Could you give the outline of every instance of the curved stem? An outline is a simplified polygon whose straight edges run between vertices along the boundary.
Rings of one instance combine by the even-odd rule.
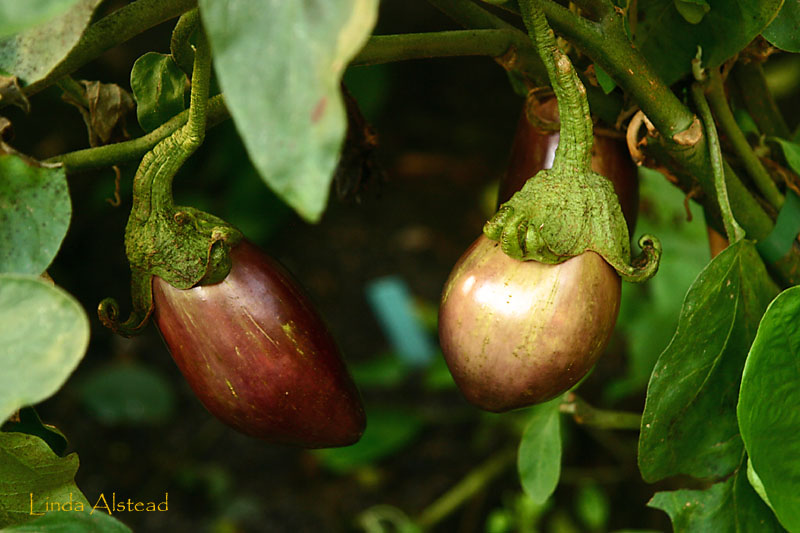
[[[479,465],[445,493],[420,513],[416,521],[417,525],[424,529],[431,528],[440,522],[456,509],[465,503],[509,467],[514,464],[517,454],[516,449],[507,449],[496,454]]]
[[[189,116],[189,110],[185,110],[168,121],[155,130],[141,137],[128,141],[74,151],[47,159],[45,163],[62,163],[68,174],[130,162],[140,159],[161,141],[185,125]],[[222,95],[215,95],[208,100],[206,113],[207,129],[217,125],[230,117]]]
[[[574,167],[582,171],[589,171],[591,167],[591,151],[593,142],[592,122],[585,90],[576,73],[569,59],[557,46],[554,34],[537,2],[533,0],[521,0],[520,4],[524,22],[535,43],[547,71],[557,100],[560,119],[560,140],[554,157],[553,168]]]
[[[199,10],[196,8],[183,14],[179,19],[172,33],[170,41],[170,51],[176,63],[187,75],[191,76],[194,58],[194,53],[190,43],[190,39],[200,23]]]
[[[719,205],[728,240],[732,243],[737,242],[744,237],[744,232],[734,217],[729,200],[724,172],[721,152],[715,124],[702,86],[698,83],[692,83],[692,95],[704,124],[706,136],[708,143],[711,166],[713,174],[717,200]]]
[[[541,7],[554,29],[566,37],[583,52],[606,71],[622,89],[633,97],[650,120],[662,134],[670,138],[690,128],[694,121],[694,115],[661,80],[637,49],[633,46],[626,34],[623,15],[615,10],[608,13],[596,24],[578,16],[551,0],[540,1]]]
[[[784,202],[784,197],[780,192],[769,174],[753,151],[745,136],[739,127],[728,104],[722,80],[718,69],[708,69],[709,76],[707,85],[708,91],[707,98],[712,111],[718,122],[721,129],[730,141],[733,147],[756,186],[763,196],[776,210],[780,210]]]
[[[96,22],[87,28],[78,44],[70,52],[64,60],[42,79],[24,87],[24,94],[30,96],[48,87],[64,76],[71,73],[111,48],[124,42],[146,30],[163,22],[180,15],[196,6],[196,0],[139,0],[128,4]],[[5,105],[1,102],[0,107]]]

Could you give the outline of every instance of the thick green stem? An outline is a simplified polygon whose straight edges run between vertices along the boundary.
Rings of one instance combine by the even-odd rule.
[[[194,59],[194,52],[190,43],[190,39],[200,23],[199,10],[196,8],[183,14],[179,19],[172,33],[170,41],[170,50],[175,62],[187,75],[191,76]]]
[[[196,6],[196,0],[137,0],[126,5],[88,27],[77,46],[44,78],[24,87],[24,94],[30,96],[53,84],[62,77],[71,73],[100,55],[107,50],[124,42],[146,30],[165,21],[178,16]]]
[[[704,124],[715,188],[717,201],[719,205],[728,240],[732,243],[737,242],[744,237],[744,232],[737,222],[732,211],[729,199],[723,165],[721,150],[714,120],[704,92],[703,86],[699,83],[693,83],[692,88],[692,95]]]
[[[68,174],[132,162],[140,159],[149,151],[161,141],[185,125],[189,116],[189,109],[172,118],[155,130],[144,136],[128,141],[69,152],[46,160],[47,163],[62,163]],[[221,95],[215,95],[208,100],[206,113],[208,129],[231,117]]]
[[[560,407],[560,412],[572,415],[574,420],[579,424],[593,427],[601,429],[618,429],[639,430],[641,423],[641,415],[636,413],[598,409],[585,402],[582,398],[573,393],[568,393]]]
[[[695,119],[693,114],[660,79],[647,62],[629,40],[625,31],[623,15],[615,10],[607,12],[598,23],[591,22],[571,12],[553,1],[547,0],[540,4],[553,28],[567,38],[607,72],[624,91],[633,97],[647,116],[660,132],[666,136],[671,137],[684,131],[691,127]]]
[[[791,133],[767,85],[762,66],[759,62],[752,61],[748,62],[738,62],[732,71],[733,79],[738,87],[741,99],[762,134],[769,136],[775,136],[788,139]]]
[[[708,71],[709,76],[707,86],[708,90],[707,94],[708,102],[719,125],[723,132],[728,138],[742,163],[758,189],[766,200],[778,211],[784,203],[784,197],[778,189],[775,183],[754,152],[738,125],[728,104],[720,74],[716,68]]]
[[[516,450],[510,449],[498,453],[482,463],[423,511],[416,520],[417,525],[424,529],[429,529],[433,527],[483,489],[496,477],[513,465],[517,455]]]
[[[585,88],[579,79],[568,57],[558,48],[553,31],[550,28],[538,2],[534,0],[521,0],[520,5],[524,22],[530,34],[534,37],[540,55],[546,68],[557,100],[560,119],[560,138],[554,158],[553,169],[569,167],[578,172],[591,170],[591,153],[593,141],[593,127]]]
[[[354,66],[371,65],[404,60],[440,57],[471,56],[477,55],[498,58],[507,54],[512,47],[518,49],[526,45],[527,38],[520,31],[507,29],[478,29],[392,35],[372,36],[364,48],[350,63]]]

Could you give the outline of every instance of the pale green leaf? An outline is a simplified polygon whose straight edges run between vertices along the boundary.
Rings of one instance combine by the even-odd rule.
[[[267,184],[288,204],[307,220],[317,221],[326,207],[332,177],[346,130],[346,117],[340,90],[341,77],[350,60],[363,46],[376,20],[378,0],[343,0],[332,2],[317,0],[256,2],[199,0],[202,17],[212,48],[215,68],[229,108],[252,161]]]
[[[59,389],[84,355],[89,340],[89,322],[84,310],[74,298],[64,291],[36,277],[12,274],[0,274],[0,372],[0,423],[6,420],[19,408],[39,402],[49,397]]]
[[[0,38],[22,31],[45,21],[52,17],[62,14],[73,6],[78,0],[0,0]]]
[[[0,155],[0,272],[12,272],[39,275],[48,267],[58,251],[67,231],[71,215],[71,205],[64,168],[47,168],[30,165],[17,155]]]
[[[520,443],[518,454],[518,469],[521,483],[525,492],[535,503],[540,504],[544,503],[556,489],[560,478],[562,446],[560,428],[560,417],[559,406],[561,402],[561,397],[549,402],[531,408],[531,415]]]

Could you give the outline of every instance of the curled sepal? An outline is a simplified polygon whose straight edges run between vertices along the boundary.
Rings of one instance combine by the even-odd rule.
[[[131,337],[139,334],[147,324],[149,318],[153,311],[152,276],[140,273],[134,272],[132,277],[131,290],[133,308],[127,320],[120,322],[119,315],[119,307],[117,301],[112,298],[105,298],[98,306],[98,316],[102,324],[117,334],[127,337]]]
[[[560,167],[540,171],[523,186],[484,226],[484,234],[489,238],[499,242],[503,251],[511,257],[521,260],[535,260],[542,263],[557,264],[590,250],[599,254],[627,281],[639,282],[648,279],[657,271],[661,248],[657,238],[649,236],[640,240],[644,253],[632,264],[627,226],[611,181],[596,172],[582,172]]]

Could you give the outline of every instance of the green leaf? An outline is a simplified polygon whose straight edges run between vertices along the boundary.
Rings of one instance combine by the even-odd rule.
[[[733,471],[739,463],[743,451],[735,411],[741,374],[747,354],[761,316],[778,289],[770,279],[751,241],[740,241],[724,250],[699,275],[686,295],[675,335],[656,363],[648,388],[639,441],[639,466],[644,480],[653,482],[672,475],[685,474],[701,478],[722,477]]]
[[[113,533],[131,533],[131,529],[118,520],[102,510],[92,513],[88,509],[83,512],[51,512],[33,520],[17,525],[2,529],[0,533]]]
[[[743,461],[737,473],[724,482],[717,483],[705,490],[682,490],[656,493],[648,505],[665,511],[672,521],[674,533],[767,533],[783,531],[771,511],[761,500],[747,481],[746,471]]]
[[[41,23],[52,17],[62,14],[73,6],[77,0],[28,0],[24,1],[14,0],[0,0],[0,37],[14,34]]]
[[[674,0],[675,7],[684,19],[691,24],[697,24],[701,22],[705,15],[712,9],[706,0]]]
[[[595,70],[595,75],[598,82],[601,88],[605,94],[611,93],[617,86],[615,81],[610,77],[606,71],[602,69],[599,65],[595,64],[594,66]]]
[[[778,137],[770,137],[769,139],[773,141],[778,142],[783,152],[786,162],[795,173],[800,173],[800,144],[782,139]]]
[[[56,65],[62,61],[77,43],[90,22],[95,9],[102,0],[78,0],[69,11],[40,25],[17,34],[0,39],[0,70],[19,77],[26,86],[44,78]],[[28,2],[17,2],[23,4]]]
[[[780,522],[790,531],[800,531],[800,414],[800,287],[793,287],[784,291],[771,303],[762,320],[745,365],[737,411],[741,433],[753,467]]]
[[[796,0],[785,0],[782,8],[776,17],[762,33],[763,37],[773,45],[783,50],[791,52],[800,52],[800,3]]]
[[[89,503],[73,481],[79,465],[78,456],[74,453],[62,458],[53,453],[45,442],[37,437],[20,433],[0,433],[0,528],[32,519],[31,508],[36,512],[41,512],[46,502],[79,502],[86,508]]]
[[[125,424],[150,424],[162,422],[170,418],[174,411],[175,399],[171,385],[161,374],[147,367],[133,364],[113,364],[95,371],[79,385],[82,403],[95,418],[108,425]]]
[[[52,425],[43,424],[38,414],[34,408],[30,407],[26,407],[19,410],[19,421],[6,423],[3,427],[3,431],[23,433],[36,436],[40,438],[46,442],[53,452],[60,456],[64,454],[68,444],[67,440],[63,433]]]
[[[368,425],[361,439],[355,444],[349,447],[322,449],[313,451],[325,467],[337,473],[346,473],[361,467],[369,465],[398,451],[410,442],[419,432],[423,426],[423,420],[416,414],[408,410],[391,408],[373,408],[367,410]]]
[[[561,402],[560,397],[548,402],[531,408],[531,416],[520,443],[518,455],[518,469],[521,483],[525,492],[535,503],[540,504],[544,503],[556,489],[560,476],[562,446],[560,428],[560,417],[559,406]]]
[[[346,117],[340,90],[340,79],[349,61],[361,48],[372,30],[377,14],[377,0],[341,0],[336,2],[300,1],[271,3],[268,9],[260,2],[220,2],[212,0],[199,0],[202,19],[212,46],[215,68],[229,108],[252,161],[267,184],[288,204],[307,220],[317,222],[326,205],[331,181],[346,130]]]
[[[577,515],[588,531],[606,531],[611,509],[609,499],[607,495],[600,486],[594,483],[589,483],[580,486],[577,492],[575,506]]]
[[[17,409],[46,399],[58,390],[84,355],[89,340],[89,322],[84,310],[68,293],[35,277],[12,274],[0,274],[0,384],[0,422],[7,420]]]
[[[750,484],[762,500],[772,509],[772,505],[770,501],[760,478],[752,466],[752,462],[748,456],[747,465],[747,478]]]
[[[689,23],[676,8],[675,0],[639,0],[638,5],[638,21],[633,42],[641,51],[663,81],[669,86],[691,71],[691,61],[696,55],[698,46],[702,46],[702,61],[704,67],[717,67],[741,50],[763,31],[778,11],[783,0],[707,0],[711,8],[698,24]]]
[[[132,69],[130,83],[136,104],[137,118],[142,128],[149,133],[186,108],[184,97],[186,86],[186,76],[171,56],[153,52],[148,52],[136,60]]]
[[[0,272],[10,272],[39,275],[46,270],[57,253],[68,229],[71,213],[71,205],[64,168],[47,168],[30,165],[20,157],[13,155],[0,155]]]

